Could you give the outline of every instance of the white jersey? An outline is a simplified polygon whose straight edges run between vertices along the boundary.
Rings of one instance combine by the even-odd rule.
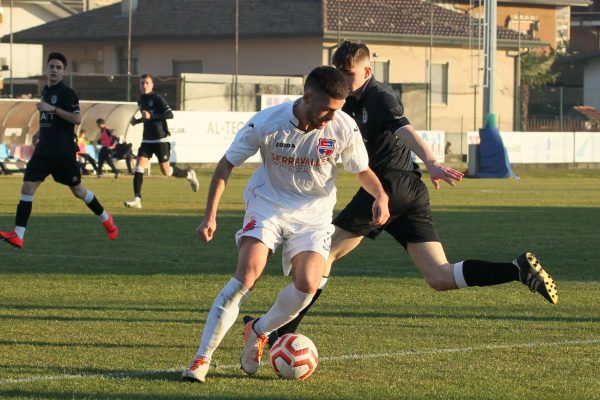
[[[335,118],[322,129],[305,132],[297,128],[298,120],[293,113],[294,102],[288,102],[257,112],[239,132],[226,153],[227,160],[237,167],[260,150],[262,164],[251,177],[244,193],[246,204],[255,199],[265,203],[265,207],[274,207],[288,220],[311,224],[316,223],[323,223],[325,218],[331,220],[336,199],[336,191],[334,180],[337,175],[337,162],[341,161],[345,170],[356,173],[366,170],[368,166],[368,156],[357,124],[351,117],[340,110],[336,112]]]

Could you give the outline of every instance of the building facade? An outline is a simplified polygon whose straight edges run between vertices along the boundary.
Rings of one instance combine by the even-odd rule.
[[[237,14],[234,0],[150,0],[130,1],[95,9],[17,33],[14,37],[19,43],[40,43],[43,47],[44,55],[57,50],[64,52],[71,61],[72,72],[79,75],[132,76],[147,73],[163,77],[177,77],[185,73],[300,76],[306,75],[314,66],[330,63],[332,53],[341,39],[364,40],[373,51],[373,65],[377,78],[396,87],[402,94],[408,116],[417,128],[461,132],[481,126],[485,117],[482,113],[483,83],[481,69],[483,65],[482,38],[477,28],[482,22],[459,9],[450,9],[442,4],[417,0],[392,0],[384,2],[367,2],[356,0],[303,0],[293,1],[261,0],[239,0]],[[496,55],[497,99],[497,117],[501,129],[514,130],[515,96],[517,69],[516,58],[519,48],[547,47],[548,43],[500,25],[498,29],[498,50]],[[132,29],[131,35],[127,34],[130,21]]]

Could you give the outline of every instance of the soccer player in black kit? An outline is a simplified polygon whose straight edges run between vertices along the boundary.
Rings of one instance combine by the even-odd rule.
[[[343,41],[333,55],[333,63],[345,76],[351,92],[342,110],[354,117],[360,129],[369,155],[370,167],[380,179],[390,199],[389,207],[391,216],[384,226],[370,225],[372,197],[361,188],[333,221],[335,227],[329,259],[320,288],[309,305],[300,313],[298,317],[269,337],[270,344],[283,334],[295,331],[307,310],[314,304],[326,283],[332,263],[344,256],[357,247],[364,237],[374,239],[384,230],[403,246],[428,284],[434,289],[440,291],[476,286],[491,286],[519,280],[533,292],[538,292],[552,304],[558,303],[558,293],[554,281],[531,252],[524,253],[511,262],[492,262],[468,259],[454,264],[448,262],[438,235],[433,225],[428,191],[421,179],[421,172],[418,165],[412,161],[411,150],[425,163],[434,187],[438,190],[440,179],[451,185],[463,178],[462,173],[438,163],[430,150],[414,129],[404,114],[402,104],[393,90],[388,86],[376,81],[371,73],[369,48],[362,42]],[[244,322],[252,317],[246,316]]]
[[[47,61],[47,73],[48,83],[43,89],[41,99],[37,105],[40,115],[40,126],[39,141],[32,156],[26,167],[21,192],[21,197],[17,207],[16,214],[15,229],[11,232],[0,232],[0,239],[16,248],[21,248],[28,220],[32,210],[33,197],[37,189],[47,176],[51,174],[55,181],[69,187],[74,195],[85,202],[92,212],[99,217],[110,240],[115,240],[118,235],[118,230],[110,214],[106,212],[93,193],[81,185],[81,170],[76,158],[77,147],[74,127],[81,122],[79,100],[75,92],[64,84],[62,80],[67,66],[67,61],[64,55],[54,52],[49,54]]]
[[[152,75],[145,74],[140,77],[140,87],[141,95],[138,101],[138,106],[142,116],[138,119],[134,117],[130,120],[132,125],[140,123],[144,124],[142,143],[138,151],[133,182],[134,200],[124,202],[125,207],[142,209],[141,198],[141,191],[144,171],[149,160],[153,154],[157,156],[162,174],[166,176],[173,176],[179,178],[187,178],[193,191],[197,192],[199,186],[195,171],[190,169],[186,170],[170,165],[170,143],[168,139],[169,133],[166,120],[173,118],[172,110],[163,97],[153,91],[154,85]]]

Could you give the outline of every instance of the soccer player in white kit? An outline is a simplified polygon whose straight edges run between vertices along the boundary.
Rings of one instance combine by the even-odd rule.
[[[196,231],[204,243],[211,240],[217,227],[216,218],[218,205],[232,170],[260,150],[262,163],[249,180],[244,193],[246,212],[242,229],[235,234],[239,253],[237,268],[233,276],[217,296],[206,320],[199,348],[187,370],[181,376],[182,381],[205,382],[211,357],[226,333],[236,321],[243,299],[248,296],[264,269],[268,258],[280,243],[283,247],[282,258],[284,275],[293,274],[293,282],[281,290],[274,304],[266,314],[247,323],[245,327],[245,345],[240,359],[242,368],[250,376],[257,372],[268,335],[291,320],[310,302],[320,283],[328,256],[333,227],[331,223],[336,197],[334,180],[338,173],[336,163],[341,162],[345,170],[356,174],[361,184],[374,198],[372,224],[383,225],[389,217],[388,198],[378,179],[368,166],[368,156],[358,128],[354,120],[341,110],[348,92],[343,75],[333,67],[321,66],[312,70],[305,81],[303,98],[272,107],[257,113],[239,132],[225,155],[219,162],[212,177],[204,219]]]

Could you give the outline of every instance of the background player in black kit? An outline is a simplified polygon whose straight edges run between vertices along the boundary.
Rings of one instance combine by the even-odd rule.
[[[22,248],[27,222],[32,210],[33,197],[37,189],[47,176],[51,175],[56,182],[69,186],[73,194],[84,202],[100,219],[110,240],[115,240],[118,234],[118,230],[110,214],[106,212],[93,193],[81,185],[81,174],[79,165],[76,158],[77,147],[74,126],[81,122],[79,100],[75,92],[62,82],[67,62],[66,58],[61,53],[50,53],[47,62],[47,73],[48,83],[43,89],[41,99],[37,105],[40,115],[40,124],[39,141],[25,171],[23,184],[21,190],[21,198],[16,211],[15,229],[11,232],[0,232],[0,240],[8,243],[17,248]]]
[[[440,179],[452,185],[463,178],[461,173],[438,163],[426,143],[421,139],[404,114],[402,104],[393,90],[388,86],[376,81],[371,73],[369,48],[362,42],[343,41],[333,55],[333,63],[345,76],[351,92],[343,108],[358,124],[369,155],[370,166],[379,178],[390,199],[390,218],[384,226],[370,226],[372,197],[361,189],[333,221],[335,227],[329,259],[321,285],[310,303],[295,320],[282,327],[268,339],[271,344],[278,336],[295,331],[306,312],[318,298],[327,280],[332,263],[349,253],[366,237],[374,239],[383,231],[389,233],[404,247],[426,281],[434,289],[440,291],[462,288],[470,286],[489,286],[520,280],[533,292],[537,291],[552,304],[558,303],[558,293],[553,280],[532,253],[524,253],[511,262],[493,262],[474,260],[466,260],[453,264],[448,262],[438,235],[433,225],[428,191],[421,179],[421,172],[418,165],[412,161],[411,150],[425,163],[434,187],[438,190]]]
[[[138,151],[133,183],[134,193],[134,199],[130,201],[125,201],[124,206],[131,208],[141,208],[141,191],[144,171],[149,160],[153,154],[157,155],[161,171],[165,176],[173,176],[179,178],[187,178],[193,191],[197,191],[199,186],[195,171],[190,169],[186,170],[170,165],[170,143],[168,139],[169,133],[166,120],[173,118],[172,110],[162,96],[153,92],[153,79],[151,75],[145,74],[140,77],[140,90],[142,94],[137,103],[142,116],[138,119],[133,117],[130,124],[134,125],[143,122],[144,126],[142,143]]]

